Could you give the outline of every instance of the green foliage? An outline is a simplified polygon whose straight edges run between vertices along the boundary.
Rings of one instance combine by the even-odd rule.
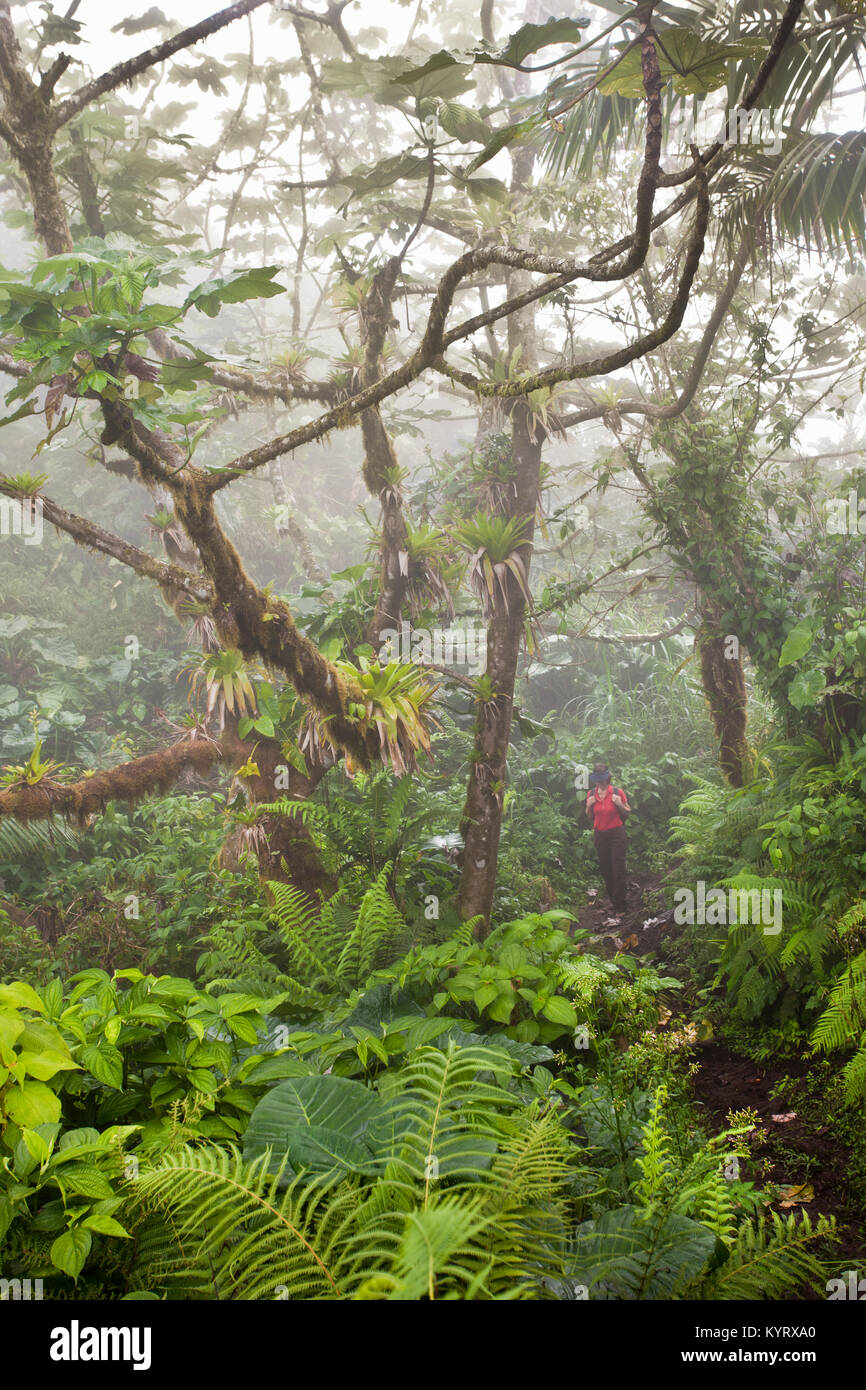
[[[438,1010],[456,1006],[457,1016],[467,1017],[479,1026],[496,1024],[506,1035],[521,1043],[547,1043],[574,1029],[578,1015],[565,994],[572,981],[565,964],[574,947],[556,924],[569,914],[554,911],[497,926],[482,943],[468,940],[462,931],[441,945],[419,947],[388,973],[404,989],[418,992],[419,1002],[429,1001]]]
[[[407,928],[389,892],[390,865],[385,867],[354,909],[339,892],[317,909],[303,892],[284,883],[270,883],[276,939],[258,944],[243,922],[235,933],[231,925],[217,924],[209,936],[210,950],[200,959],[199,968],[214,989],[235,988],[285,993],[300,1012],[320,1012],[330,1000],[340,999],[366,980],[378,962],[391,959],[405,941]]]
[[[795,39],[764,95],[786,124],[782,150],[728,149],[699,294],[716,294],[726,236],[754,226],[756,255],[773,255],[773,295],[739,292],[693,405],[646,431],[647,468],[619,414],[623,385],[586,383],[613,441],[599,452],[589,435],[543,469],[531,587],[510,415],[497,410],[468,425],[477,442],[437,458],[437,429],[458,419],[428,399],[390,398],[381,420],[409,457],[384,469],[390,519],[406,523],[399,555],[403,615],[501,618],[515,595],[549,622],[545,641],[522,671],[509,753],[493,933],[480,943],[456,914],[468,732],[511,698],[490,675],[436,692],[439,738],[424,673],[367,646],[378,595],[379,522],[357,517],[355,432],[335,429],[296,497],[275,467],[271,509],[252,480],[221,519],[257,574],[291,595],[299,627],[363,694],[352,708],[386,769],[345,786],[333,770],[308,800],[277,800],[255,814],[301,817],[340,888],[326,901],[214,867],[225,828],[248,816],[221,796],[179,794],[127,812],[110,805],[81,840],[62,825],[22,829],[0,821],[0,952],[18,983],[0,987],[0,1256],[4,1273],[47,1272],[52,1296],[399,1300],[549,1298],[795,1298],[819,1284],[830,1224],[765,1213],[772,1196],[730,1176],[729,1160],[747,1151],[747,1123],[707,1138],[687,1090],[695,1027],[668,1007],[681,981],[566,931],[596,870],[581,777],[604,757],[638,811],[629,827],[632,868],[659,867],[674,829],[686,872],[734,887],[782,892],[785,929],[777,939],[745,926],[684,943],[704,1011],[771,1024],[754,1049],[802,1043],[848,1061],[834,1081],[854,1103],[864,1094],[864,704],[866,629],[859,536],[829,535],[814,523],[824,491],[792,488],[800,465],[789,458],[807,401],[788,350],[856,362],[856,260],[807,271],[808,310],[780,331],[761,300],[776,297],[784,319],[799,287],[790,240],[847,250],[863,241],[864,137],[807,128],[862,41],[862,24],[823,24],[802,44]],[[2,351],[25,371],[7,394],[9,454],[57,464],[51,494],[173,560],[178,524],[159,497],[144,518],[98,404],[123,401],[144,431],[170,432],[185,463],[218,473],[242,450],[361,387],[372,326],[362,320],[391,249],[413,243],[423,196],[424,245],[446,223],[466,247],[507,244],[586,261],[625,231],[644,118],[639,51],[614,21],[584,44],[585,20],[560,16],[479,45],[469,20],[428,13],[403,54],[340,56],[337,31],[307,26],[309,100],[286,99],[301,67],[295,57],[191,52],[126,100],[112,92],[57,130],[55,166],[76,249],[1,278]],[[183,726],[182,637],[132,579],[53,536],[22,577],[10,546],[0,556],[0,729],[11,781],[36,787],[59,766],[87,769],[150,751]],[[662,0],[654,9],[667,131],[692,98],[729,83],[732,106],[766,52],[765,13]],[[687,625],[696,592],[709,635],[737,632],[748,659],[750,733],[773,712],[788,742],[758,756],[755,781],[737,793],[713,780],[714,749],[685,634],[646,643],[622,637]],[[294,771],[305,773],[322,734],[290,692],[258,678],[235,651],[194,657],[209,716],[238,715],[241,739],[277,739]],[[389,319],[426,296],[428,277],[403,257],[378,363],[410,363],[414,346]],[[503,345],[496,323],[474,339],[474,372],[487,383],[519,385],[525,348]],[[617,333],[643,316],[655,277],[666,294],[673,264],[660,227],[632,302],[607,306]],[[46,6],[20,40],[31,72],[51,45],[82,43],[81,23]],[[696,316],[667,350],[660,379],[638,368],[639,391],[677,390],[695,359]],[[260,173],[301,138],[305,165],[330,171],[311,198]],[[566,285],[543,301],[565,357],[580,357],[578,301]],[[524,150],[556,172],[521,189],[475,173]],[[535,430],[556,435],[576,396],[566,387],[527,398]],[[185,136],[179,91],[215,105],[214,145]],[[29,208],[6,212],[12,265],[33,265]],[[497,96],[489,66],[551,73],[514,98]],[[562,180],[617,155],[623,181]],[[291,244],[296,291],[282,302],[273,264]],[[172,27],[155,8],[114,27],[125,34]],[[47,475],[18,471],[11,490],[35,497]],[[204,605],[191,605],[193,645],[212,633]],[[353,169],[327,138],[351,128]],[[4,163],[7,191],[24,192],[19,169]],[[469,593],[459,594],[460,554],[469,557]],[[420,749],[439,760],[413,778]],[[313,349],[340,333],[339,353]]]
[[[192,971],[202,936],[214,921],[245,923],[252,932],[265,914],[251,883],[226,872],[217,873],[213,865],[222,840],[222,828],[210,797],[176,795],[129,809],[110,807],[84,835],[74,834],[61,822],[36,823],[19,834],[12,825],[0,824],[0,871],[9,896],[34,918],[40,913],[49,919],[50,937],[30,967],[33,979],[59,972],[68,974],[97,963],[108,969],[135,963],[141,970]]]
[[[513,580],[527,605],[531,605],[525,558],[518,552],[527,539],[528,523],[524,518],[509,518],[480,514],[471,521],[466,521],[457,532],[461,544],[470,555],[470,582],[481,603],[483,615],[488,618],[496,611],[510,612],[509,582]]]
[[[449,1047],[445,1052],[423,1047],[378,1097],[365,1089],[360,1111],[349,1090],[358,1083],[337,1081],[317,1092],[314,1114],[294,1102],[301,1083],[287,1083],[268,1098],[269,1113],[283,1118],[254,1124],[252,1151],[266,1139],[275,1145],[247,1164],[229,1154],[188,1150],[141,1177],[136,1189],[143,1204],[155,1200],[171,1215],[184,1262],[200,1271],[204,1296],[255,1297],[396,1299],[522,1297],[540,1296],[539,1277],[554,1268],[565,1208],[560,1191],[568,1172],[567,1138],[553,1119],[524,1108],[505,1084],[514,1064],[496,1050]],[[301,1169],[287,1185],[286,1159]],[[271,1152],[275,1161],[274,1176],[267,1176]],[[361,1150],[358,1131],[368,1137]],[[289,1093],[288,1108],[278,1102]]]
[[[349,702],[349,710],[359,722],[363,731],[374,730],[378,737],[381,760],[399,776],[415,768],[418,754],[430,750],[429,722],[431,717],[428,709],[435,692],[420,669],[412,664],[393,661],[383,666],[378,663],[370,664],[361,656],[360,667],[345,661],[338,663],[339,668],[354,683],[361,688],[363,699]],[[351,760],[347,758],[347,766],[351,772]]]
[[[0,284],[0,331],[10,336],[12,356],[33,366],[6,395],[7,405],[22,399],[26,402],[3,425],[36,411],[35,391],[48,385],[44,411],[51,438],[72,419],[62,403],[96,395],[109,400],[124,399],[138,419],[151,427],[191,426],[187,452],[191,456],[207,421],[222,413],[195,384],[209,379],[208,357],[175,333],[179,323],[193,307],[214,318],[223,304],[279,295],[284,289],[273,281],[278,267],[239,271],[194,286],[178,307],[153,300],[153,291],[164,285],[174,285],[210,256],[205,252],[178,255],[146,247],[116,233],[105,239],[86,237],[74,251],[41,260],[27,279],[6,277]],[[193,360],[166,368],[148,360],[148,334],[166,330]],[[187,398],[178,403],[170,398],[179,391]]]
[[[807,1215],[743,1220],[740,1213],[751,1197],[751,1185],[729,1180],[723,1169],[738,1153],[737,1131],[726,1132],[683,1161],[677,1154],[664,1120],[665,1088],[656,1092],[641,1138],[642,1153],[635,1159],[640,1175],[632,1184],[634,1202],[607,1211],[577,1228],[567,1277],[588,1289],[591,1298],[659,1299],[787,1298],[804,1286],[823,1288],[826,1273],[820,1259],[821,1248],[834,1234],[833,1223],[821,1217],[813,1227]]]
[[[814,1021],[816,1012],[825,1009],[815,1037],[823,1048],[859,1045],[862,1023],[858,1029],[859,959],[863,943],[860,889],[866,853],[863,788],[866,747],[860,739],[847,743],[838,757],[831,759],[817,741],[806,736],[796,743],[777,743],[762,758],[762,774],[753,784],[735,791],[702,782],[684,801],[680,815],[672,820],[672,829],[684,850],[684,873],[732,888],[782,893],[782,932],[766,935],[760,926],[730,925],[713,958],[720,979],[725,979],[737,1014],[753,1021],[775,1009],[781,1021],[793,1015]],[[851,1061],[851,1097],[857,1094],[860,1061]]]

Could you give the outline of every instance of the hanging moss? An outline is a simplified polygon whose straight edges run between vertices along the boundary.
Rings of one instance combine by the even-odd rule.
[[[92,815],[103,811],[109,802],[115,800],[132,804],[155,792],[165,793],[175,784],[182,772],[190,768],[201,774],[206,773],[222,755],[218,745],[202,739],[182,741],[167,748],[104,771],[96,772],[73,783],[64,783],[46,777],[36,784],[14,783],[0,791],[0,816],[10,816],[22,821],[45,820],[54,815],[63,815],[82,824]]]

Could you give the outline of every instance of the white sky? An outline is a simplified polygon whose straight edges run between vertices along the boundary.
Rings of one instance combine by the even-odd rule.
[[[110,4],[103,0],[83,0],[74,18],[85,24],[84,43],[68,48],[77,62],[70,75],[77,81],[100,72],[158,42],[163,36],[159,30],[148,30],[128,36],[110,31],[122,16],[150,9],[150,0],[143,0],[136,6]],[[375,52],[378,36],[381,51],[398,52],[411,32],[422,45],[440,47],[442,36],[427,25],[428,6],[414,3],[402,5],[392,0],[352,0],[342,15],[349,33],[363,36],[363,49]],[[246,52],[252,31],[257,57],[294,57],[297,52],[292,28],[273,21],[271,6],[265,6],[214,35],[192,51],[178,55],[179,62],[192,63],[205,56],[221,60],[234,53]],[[166,82],[159,92],[163,100],[172,97],[194,106],[183,119],[184,129],[208,145],[214,138],[216,116],[223,114],[232,99],[201,92],[197,85],[173,86]],[[191,25],[220,9],[226,0],[164,0],[159,6],[178,28]],[[817,125],[844,129],[861,126],[863,118],[863,97],[851,95],[838,102],[834,111],[826,110]],[[525,9],[524,0],[511,0],[496,7],[498,35],[503,36],[520,22]],[[844,431],[841,421],[835,425],[825,416],[816,415],[806,430],[812,440],[825,436],[829,427],[836,436]],[[456,243],[435,238],[428,243],[443,266],[457,251]],[[15,6],[13,13],[17,24],[26,15],[36,24],[43,18],[37,0]],[[574,7],[579,15],[595,15],[598,28],[610,22],[610,12],[585,2]],[[590,318],[587,328],[608,342],[612,341],[610,323],[598,317],[594,328]],[[485,168],[484,172],[507,177],[507,156],[503,154]],[[686,325],[699,326],[700,308],[693,304]],[[473,0],[464,12],[467,18],[477,14],[479,0]],[[852,363],[852,385],[856,393],[859,365]],[[297,80],[299,101],[306,95],[306,82]],[[67,0],[55,0],[57,12],[64,13]],[[310,8],[321,8],[322,0],[304,0]],[[232,156],[225,162],[234,168],[242,157]],[[430,263],[422,250],[416,264]],[[308,27],[311,44],[315,45],[315,29]]]

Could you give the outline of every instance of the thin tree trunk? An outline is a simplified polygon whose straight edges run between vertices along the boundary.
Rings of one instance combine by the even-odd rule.
[[[494,693],[491,701],[479,702],[467,792],[460,826],[464,844],[459,906],[462,918],[479,918],[475,934],[481,938],[489,932],[496,880],[515,686],[525,615],[525,601],[515,580],[508,574],[509,608],[494,611],[487,629],[487,673]],[[517,398],[511,414],[514,485],[503,499],[505,516],[524,520],[526,540],[519,549],[529,579],[544,433],[524,399]],[[531,372],[538,364],[534,306],[529,305],[508,317],[508,357],[521,347],[521,368]],[[530,183],[534,156],[532,150],[522,149],[514,153],[512,187],[517,192]],[[527,272],[515,271],[508,276],[507,291],[509,298],[523,292],[532,280]]]
[[[742,660],[738,651],[729,651],[729,639],[723,635],[711,636],[699,634],[698,639],[701,661],[702,682],[716,736],[719,740],[719,761],[724,776],[733,787],[741,787],[747,779],[750,757],[746,736],[747,718],[747,694]]]
[[[487,673],[494,693],[491,701],[479,702],[467,792],[461,822],[464,846],[459,905],[462,918],[480,918],[475,934],[482,938],[488,933],[495,889],[510,736],[513,714],[514,694],[525,615],[525,601],[516,584],[509,575],[509,612],[501,608],[493,614],[487,629]],[[532,433],[532,416],[522,401],[517,404],[513,417],[513,452],[518,471],[517,492],[513,514],[528,517],[529,542],[520,549],[528,572],[542,448],[542,430]]]

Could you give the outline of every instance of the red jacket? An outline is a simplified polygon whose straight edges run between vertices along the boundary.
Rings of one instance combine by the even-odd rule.
[[[602,831],[620,827],[624,824],[624,820],[617,809],[613,804],[614,793],[623,801],[626,811],[631,811],[625,792],[620,788],[612,788],[609,783],[604,789],[598,787],[591,790],[587,799],[587,810],[593,817],[595,831]]]

